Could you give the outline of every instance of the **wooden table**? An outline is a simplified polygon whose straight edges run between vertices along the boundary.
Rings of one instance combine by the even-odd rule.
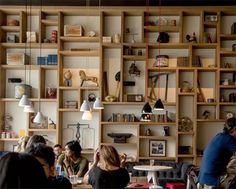
[[[92,186],[88,184],[79,184],[71,187],[73,188],[71,189],[92,189]]]
[[[140,165],[132,167],[137,170],[148,171],[148,173],[147,178],[149,182],[152,177],[153,185],[151,188],[156,189],[161,188],[163,187],[158,186],[157,177],[157,171],[160,171],[169,170],[173,168],[168,166],[151,165]]]

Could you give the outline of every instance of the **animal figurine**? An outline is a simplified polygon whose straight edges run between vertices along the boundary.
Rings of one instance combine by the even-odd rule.
[[[98,81],[97,77],[89,76],[86,75],[85,71],[81,70],[79,72],[79,77],[80,75],[81,83],[80,85],[82,88],[84,81],[91,81],[97,84],[95,85],[98,86]]]

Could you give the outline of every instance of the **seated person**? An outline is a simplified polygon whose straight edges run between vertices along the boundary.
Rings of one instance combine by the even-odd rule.
[[[63,170],[66,177],[68,177],[72,175],[76,175],[79,177],[83,177],[86,172],[87,172],[88,168],[88,160],[84,157],[81,156],[81,153],[82,149],[79,142],[75,140],[67,143],[66,142],[65,149],[65,153],[60,155],[60,156],[57,163],[60,165],[61,165],[62,169]]]
[[[44,171],[41,165],[37,159],[31,155],[30,154],[13,152],[8,152],[8,153],[1,157],[0,160],[0,173],[1,177],[0,182],[0,188],[3,189],[37,189],[48,188],[47,185],[48,187],[47,179]]]
[[[27,143],[26,148],[27,148],[36,143],[41,143],[46,144],[46,140],[43,136],[39,135],[32,135],[29,139]]]
[[[28,153],[32,155],[40,162],[44,169],[46,175],[48,179],[48,188],[63,189],[71,189],[72,187],[71,183],[70,182],[67,178],[60,176],[55,176],[55,156],[53,150],[53,148],[44,144],[40,143],[39,143],[32,145],[26,149],[26,153]]]
[[[122,189],[126,187],[130,180],[130,178],[127,170],[126,169],[121,167],[121,160],[117,151],[113,146],[108,146],[104,145],[100,147],[102,148],[96,150],[94,157],[94,161],[89,170],[84,177],[84,182],[90,184],[91,184],[94,189]],[[126,156],[121,156],[122,160],[122,162],[125,161]]]
[[[55,156],[56,160],[58,160],[59,156],[62,154],[63,150],[62,146],[59,144],[55,144],[57,145],[54,145],[53,149]]]
[[[16,150],[14,151],[19,152],[24,152],[27,144],[29,140],[30,137],[28,136],[24,136],[20,138],[16,147]]]

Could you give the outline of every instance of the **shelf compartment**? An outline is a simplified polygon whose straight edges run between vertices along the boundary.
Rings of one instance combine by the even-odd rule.
[[[236,40],[236,34],[220,34],[220,39],[223,40]]]
[[[219,88],[226,89],[236,89],[236,85],[219,85]]]
[[[152,159],[157,160],[164,160],[167,161],[165,160],[170,161],[175,161],[176,159],[176,157],[155,157],[145,156],[141,156],[137,159],[142,160],[154,160]]]
[[[150,140],[148,139],[160,140],[158,139],[162,140],[164,139],[165,140],[174,140],[177,138],[173,136],[139,136],[140,139],[144,139],[145,141],[145,139]]]
[[[110,49],[114,48],[118,48],[118,49],[122,48],[122,45],[119,43],[102,43],[102,46],[105,48],[112,48]]]
[[[64,56],[99,56],[99,50],[94,50],[78,51],[74,51],[66,50],[64,51],[60,51],[60,54]]]
[[[60,107],[59,112],[80,112],[80,109],[68,108],[61,108]]]
[[[146,60],[146,56],[130,55],[123,55],[123,59],[127,60],[131,60],[144,61]]]
[[[8,32],[20,32],[20,26],[2,26],[0,27],[3,31]]]
[[[55,132],[58,130],[54,129],[38,129],[34,128],[33,130],[33,128],[29,128],[28,131],[31,132]]]
[[[0,138],[0,141],[9,142],[14,142],[17,141],[15,142],[19,141],[20,138]]]

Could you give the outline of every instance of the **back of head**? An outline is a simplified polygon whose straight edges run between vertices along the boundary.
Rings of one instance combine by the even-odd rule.
[[[224,132],[228,133],[232,133],[234,129],[235,127],[236,129],[236,118],[230,118],[226,120],[224,126],[224,130],[223,128]]]
[[[0,159],[0,173],[1,177],[0,182],[0,188],[3,189],[7,189],[11,188],[18,189],[33,189],[46,188],[47,184],[47,179],[43,169],[40,163],[32,156],[28,154],[24,153],[9,152]]]
[[[40,135],[34,135],[32,136],[31,136],[26,146],[26,148],[27,148],[36,143],[41,143],[46,144],[46,141],[44,137]]]
[[[18,144],[16,148],[16,152],[24,152],[27,144],[28,142],[30,137],[28,136],[24,136],[19,139]]]
[[[104,162],[104,163],[115,166],[120,167],[120,158],[118,153],[116,149],[112,146],[102,145],[99,152],[100,154],[100,158],[102,158]]]
[[[37,143],[30,146],[31,147],[26,148],[25,152],[31,154],[29,155],[34,155],[32,156],[37,157],[43,159],[49,166],[50,167],[54,166],[55,160],[55,156],[53,150],[53,148],[42,143]]]
[[[66,146],[73,152],[76,157],[80,157],[81,155],[81,153],[82,149],[80,143],[76,140],[72,140],[74,141],[71,141],[67,143],[66,143],[65,147]]]

